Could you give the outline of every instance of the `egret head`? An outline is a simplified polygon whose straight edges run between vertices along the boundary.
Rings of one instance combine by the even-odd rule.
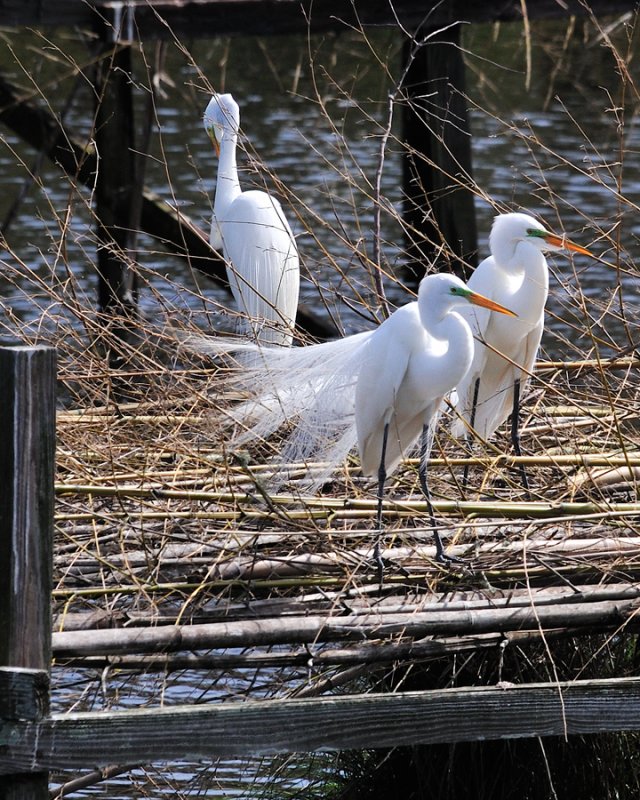
[[[529,215],[521,213],[509,213],[496,216],[492,228],[490,236],[490,250],[499,263],[507,263],[514,254],[518,245],[523,242],[530,244],[542,252],[549,251],[569,250],[587,255],[592,255],[589,251],[565,238],[549,231],[539,222]]]
[[[225,137],[237,136],[240,116],[238,105],[230,94],[219,94],[215,93],[212,97],[205,111],[203,120],[205,129],[218,155],[220,150],[220,145]]]
[[[488,298],[470,289],[462,280],[451,274],[441,273],[426,276],[422,281],[419,288],[418,300],[421,311],[425,311],[428,315],[440,319],[455,307],[469,303],[476,305],[511,316],[517,316],[512,311]]]

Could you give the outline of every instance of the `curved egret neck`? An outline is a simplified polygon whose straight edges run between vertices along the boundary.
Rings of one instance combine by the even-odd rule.
[[[463,376],[470,366],[473,353],[473,340],[468,324],[446,304],[435,303],[432,308],[418,308],[431,302],[420,298],[417,303],[411,303],[395,312],[376,332],[367,343],[356,388],[356,421],[363,474],[370,475],[376,474],[380,462],[384,424],[390,424],[385,456],[385,468],[389,473],[410,453],[421,435],[424,425],[433,423],[443,398]]]

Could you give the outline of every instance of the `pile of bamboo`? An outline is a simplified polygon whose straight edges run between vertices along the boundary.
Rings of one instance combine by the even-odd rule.
[[[445,656],[605,632],[611,634],[633,629],[640,596],[640,540],[635,482],[640,465],[633,397],[622,397],[633,361],[617,361],[605,366],[608,378],[622,370],[616,407],[603,402],[551,403],[561,392],[541,391],[531,402],[523,440],[526,456],[512,457],[505,441],[467,455],[441,430],[430,466],[436,511],[450,552],[464,561],[450,570],[434,562],[435,551],[413,461],[397,473],[384,504],[386,576],[380,592],[371,556],[375,529],[375,484],[359,477],[357,461],[346,463],[321,495],[305,494],[297,478],[310,465],[289,465],[290,481],[275,493],[268,480],[277,466],[261,453],[225,453],[225,416],[220,394],[201,391],[191,407],[182,399],[162,405],[148,401],[60,412],[56,527],[54,655],[60,664],[145,671],[187,669],[240,670],[268,669],[272,676],[338,668],[340,674],[294,691],[317,692],[352,680],[371,664],[441,658]],[[602,363],[541,364],[540,374],[547,385],[602,370]],[[533,497],[523,498],[516,467],[524,462],[532,476]],[[472,484],[463,498],[459,476],[465,464],[471,465]],[[215,397],[214,408],[201,408],[204,397]]]

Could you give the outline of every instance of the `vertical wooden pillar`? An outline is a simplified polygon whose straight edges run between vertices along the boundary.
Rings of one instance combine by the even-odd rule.
[[[440,33],[417,50],[407,72],[404,88],[411,103],[403,108],[404,139],[408,147],[403,166],[404,210],[405,221],[416,230],[410,235],[407,250],[418,280],[426,272],[441,243],[446,243],[454,255],[453,263],[440,262],[437,268],[450,270],[463,277],[468,277],[461,261],[475,265],[477,256],[477,234],[473,193],[470,187],[472,172],[471,138],[464,92],[465,88],[464,62],[460,48],[460,25]],[[405,61],[409,58],[411,47],[411,43],[405,45]]]
[[[51,657],[51,602],[55,445],[55,349],[47,347],[5,346],[0,343],[0,428],[2,439],[0,450],[0,610],[0,668],[3,674],[0,683],[5,689],[17,680],[29,681],[33,688],[33,702],[21,703],[19,709],[12,705],[9,691],[4,691],[0,703],[0,716],[35,720],[48,713],[48,679]],[[15,800],[45,800],[48,796],[48,774],[32,774],[0,777],[0,797]]]
[[[131,380],[116,374],[129,364],[130,345],[135,341],[138,293],[136,272],[130,267],[136,261],[136,241],[140,223],[141,189],[137,176],[138,160],[135,147],[131,46],[118,42],[118,30],[106,27],[101,33],[103,41],[97,67],[95,94],[97,99],[95,133],[97,160],[97,173],[95,199],[98,241],[98,305],[105,318],[99,345],[113,371],[111,396],[117,401],[124,401],[131,398]],[[106,41],[107,33],[113,41]]]
[[[134,117],[131,74],[131,46],[115,43],[105,43],[98,63],[96,81],[96,96],[97,100],[95,140],[98,159],[98,170],[96,184],[96,212],[98,220],[98,267],[99,275],[98,300],[101,311],[120,314],[134,311],[137,301],[137,288],[134,274],[129,267],[128,259],[135,258],[136,234],[139,226],[140,200],[136,195],[140,190],[137,174],[138,161],[136,157],[134,130]]]

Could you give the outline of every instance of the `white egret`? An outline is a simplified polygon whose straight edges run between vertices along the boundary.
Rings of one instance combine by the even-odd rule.
[[[474,343],[470,327],[460,314],[455,313],[456,308],[470,304],[513,317],[512,311],[472,290],[454,275],[435,274],[425,277],[420,283],[417,302],[406,304],[385,320],[365,344],[355,390],[355,420],[360,458],[364,474],[378,476],[377,539],[374,551],[381,581],[383,567],[380,552],[383,495],[386,477],[420,440],[419,480],[426,501],[435,539],[437,560],[446,562],[451,560],[445,553],[434,517],[427,480],[427,465],[434,425],[443,399],[463,378],[472,363]]]
[[[210,238],[211,247],[221,250],[226,261],[229,283],[239,310],[246,316],[248,326],[258,341],[264,344],[290,345],[297,311],[299,288],[299,259],[295,240],[277,199],[262,190],[241,191],[236,160],[236,151],[239,128],[239,108],[231,94],[214,94],[204,113],[204,126],[219,157],[218,171]]]
[[[519,402],[521,393],[534,365],[544,326],[544,309],[548,294],[549,276],[544,252],[567,250],[591,256],[588,250],[547,230],[534,217],[521,213],[507,213],[495,217],[489,240],[491,255],[480,263],[468,282],[468,287],[515,311],[516,319],[495,316],[484,310],[468,308],[463,313],[478,341],[471,366],[457,387],[459,417],[453,424],[453,432],[458,436],[472,432],[486,441],[506,418],[512,413],[511,436],[516,455],[521,455],[519,439]],[[525,469],[521,469],[524,488],[529,489]]]
[[[231,341],[199,336],[186,342],[201,352],[239,352],[238,370],[231,371],[225,383],[231,391],[243,393],[248,399],[231,412],[239,430],[230,443],[232,450],[252,440],[266,438],[285,424],[294,427],[279,451],[282,464],[310,459],[327,463],[327,469],[310,481],[316,487],[357,443],[364,475],[378,475],[377,538],[374,552],[381,580],[383,566],[380,554],[383,491],[387,475],[421,442],[419,476],[435,537],[437,559],[448,562],[433,515],[426,473],[430,441],[442,399],[463,377],[472,362],[474,346],[471,329],[455,309],[470,303],[513,316],[510,310],[468,288],[462,281],[452,275],[432,274],[421,280],[417,299],[398,309],[374,331],[357,334],[335,341],[301,348],[261,348],[262,359],[254,358],[259,346],[236,339]],[[242,353],[250,354],[246,364],[242,364]]]

